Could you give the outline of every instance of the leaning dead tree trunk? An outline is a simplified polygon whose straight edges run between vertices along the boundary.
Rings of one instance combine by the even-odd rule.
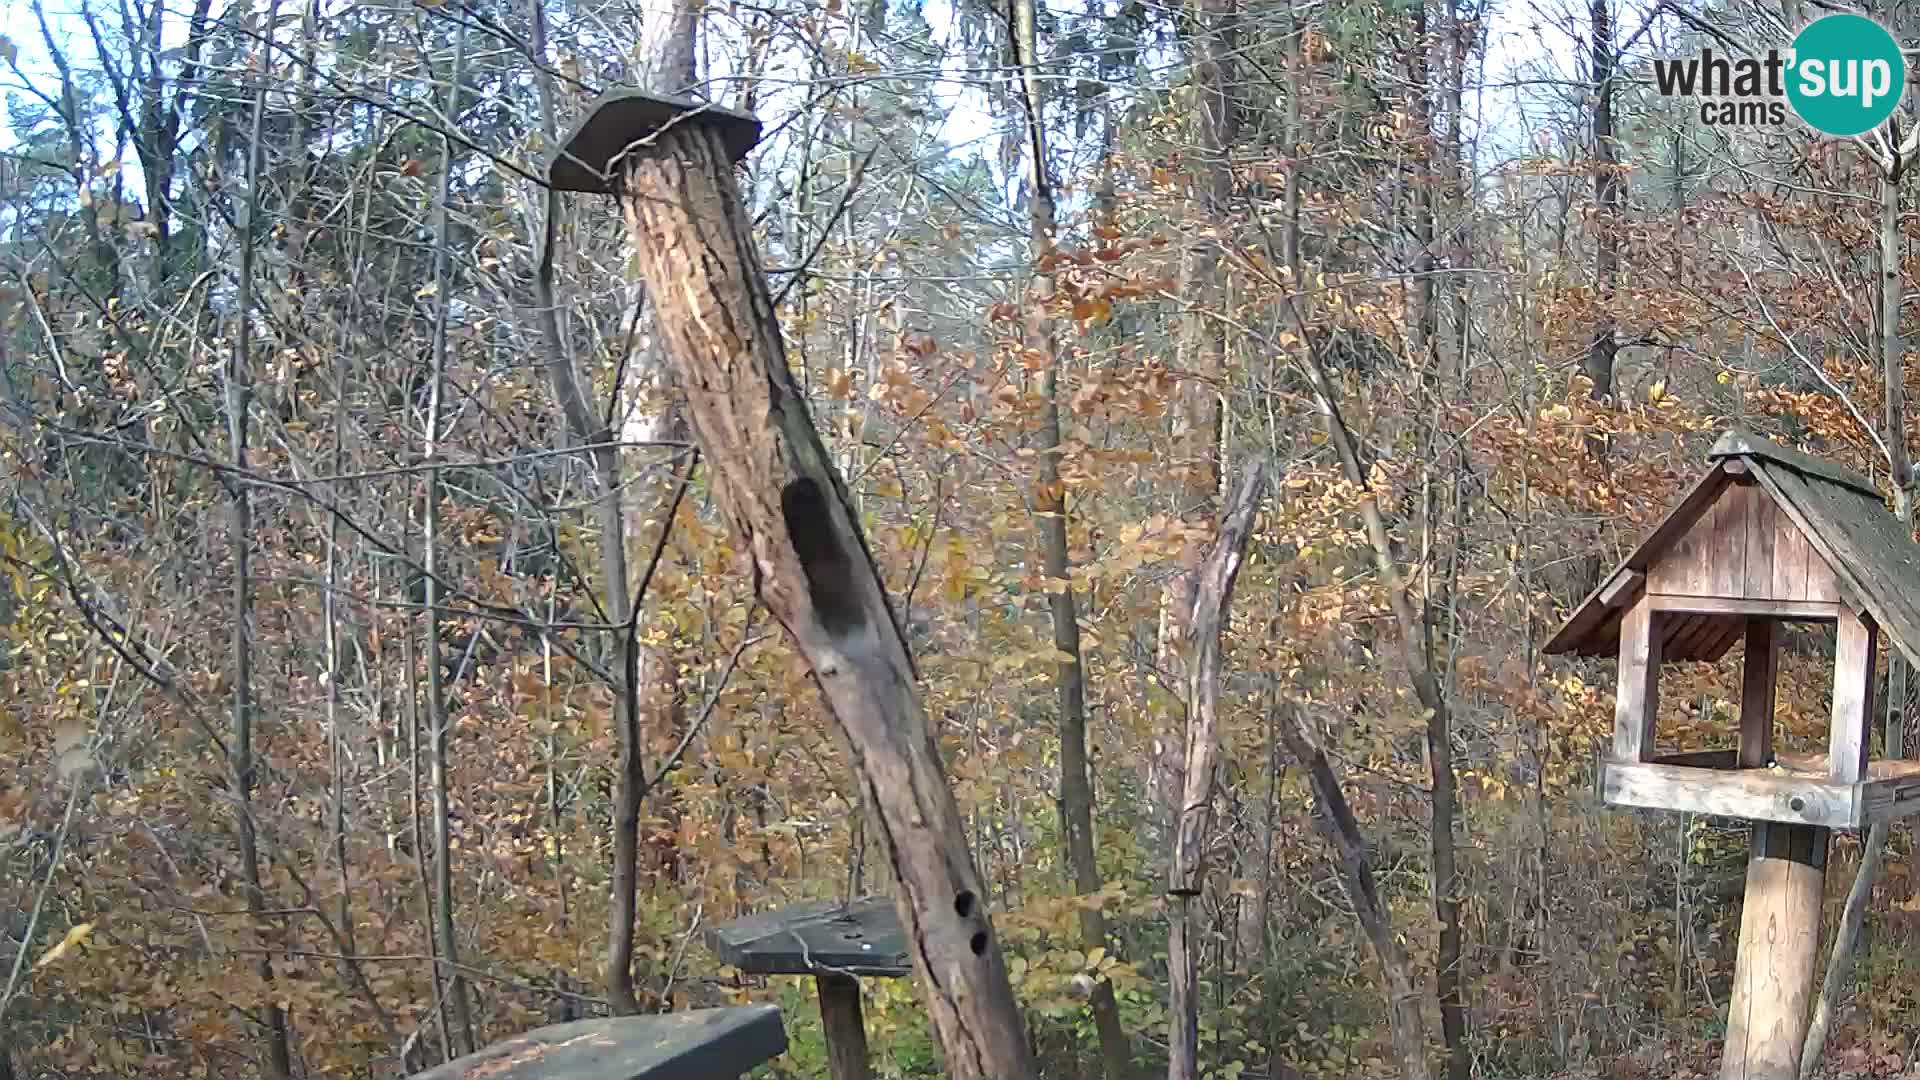
[[[1320,830],[1338,854],[1343,886],[1380,963],[1388,1001],[1390,1033],[1402,1080],[1430,1080],[1431,1074],[1421,991],[1415,985],[1410,957],[1394,931],[1386,906],[1379,896],[1370,853],[1331,764],[1296,705],[1283,705],[1286,714],[1278,723],[1278,734],[1290,752],[1306,769],[1317,805],[1316,819]]]
[[[757,137],[759,124],[750,117],[690,102],[625,93],[605,99],[576,131],[551,171],[556,187],[618,192],[634,249],[654,297],[663,344],[721,507],[748,558],[756,593],[806,660],[842,735],[898,888],[897,907],[950,1077],[1013,1080],[1035,1075],[1029,1044],[986,909],[986,898],[915,682],[917,676],[898,622],[841,479],[793,379],[731,165]]]
[[[1428,738],[1450,731],[1449,702],[1427,651],[1420,617],[1411,604],[1405,579],[1401,576],[1393,542],[1356,438],[1345,422],[1336,392],[1308,319],[1302,291],[1288,293],[1287,308],[1300,341],[1299,354],[1346,480],[1362,493],[1359,513],[1397,629],[1402,662],[1417,700],[1428,712]],[[1326,815],[1324,824],[1341,851],[1358,917],[1366,928],[1387,975],[1390,1029],[1405,1080],[1429,1080],[1432,1066],[1424,1057],[1428,1040],[1424,1010],[1406,996],[1412,993],[1407,957],[1387,923],[1387,912],[1372,897],[1372,872],[1358,828],[1329,772],[1314,771],[1328,766],[1323,753],[1316,762],[1302,756]],[[1295,282],[1304,280],[1300,251],[1297,176],[1289,172],[1289,215],[1283,241]],[[1319,752],[1296,717],[1296,729],[1286,741],[1297,757],[1307,748]],[[1435,784],[1451,780],[1451,763],[1434,762]]]
[[[1218,533],[1194,575],[1193,605],[1185,620],[1187,653],[1187,711],[1183,768],[1183,796],[1177,805],[1171,870],[1168,955],[1170,983],[1168,1080],[1198,1079],[1197,962],[1191,906],[1204,884],[1219,740],[1217,719],[1225,625],[1231,596],[1265,484],[1264,465],[1257,459],[1250,463],[1225,511]]]

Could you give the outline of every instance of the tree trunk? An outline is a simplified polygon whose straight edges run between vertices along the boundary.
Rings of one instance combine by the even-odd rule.
[[[234,479],[228,483],[231,497],[232,620],[231,625],[232,700],[230,777],[246,905],[265,946],[270,943],[262,913],[266,908],[251,795],[254,781],[252,738],[253,687],[251,557],[254,532],[250,485],[236,478],[247,476],[252,388],[251,358],[254,293],[254,224],[260,208],[261,149],[267,94],[264,76],[253,97],[250,134],[247,148],[244,216],[235,229],[239,245],[237,310],[233,350],[226,382],[227,416]],[[267,1076],[276,1080],[292,1076],[287,1013],[272,999],[263,1004],[267,1030]],[[270,946],[262,949],[256,970],[265,984],[272,987],[275,977]],[[271,29],[261,55],[271,55]]]
[[[436,211],[434,267],[436,310],[432,346],[429,400],[424,443],[425,481],[422,534],[426,617],[426,663],[428,686],[428,722],[431,726],[429,782],[433,801],[435,922],[447,991],[447,1000],[459,1047],[449,1052],[456,1057],[472,1052],[477,1047],[465,976],[461,973],[455,926],[448,743],[453,719],[448,714],[442,665],[441,580],[439,521],[443,474],[436,466],[440,455],[440,427],[447,380],[450,207],[452,176],[456,166],[453,139],[443,136],[441,170]],[[458,116],[460,85],[465,71],[466,33],[464,25],[456,33],[456,47],[445,115],[451,120]]]
[[[655,297],[662,335],[719,503],[748,558],[758,595],[807,661],[847,747],[898,888],[897,905],[948,1074],[962,1080],[1033,1077],[1028,1039],[988,917],[982,884],[967,848],[962,821],[914,682],[918,674],[855,515],[792,375],[728,154],[718,129],[695,121],[666,127],[644,150],[629,155],[620,186],[629,233]]]
[[[677,666],[640,641],[639,627],[645,606],[636,612],[630,593],[623,470],[613,434],[612,409],[604,416],[595,410],[581,384],[559,320],[553,261],[560,192],[548,188],[543,219],[544,236],[534,284],[550,379],[573,441],[587,448],[600,496],[594,504],[601,553],[602,605],[617,646],[608,653],[614,660],[618,757],[615,779],[608,943],[602,982],[614,1015],[636,1015],[640,1010],[632,972],[639,877],[639,817],[645,790],[645,730],[669,731],[675,722],[678,697]],[[638,61],[643,86],[677,92],[694,81],[697,11],[678,1],[644,19]],[[636,437],[647,440],[671,437],[680,422],[666,393],[657,413],[634,424]],[[541,72],[537,80],[542,129],[551,147],[559,144],[551,75]],[[530,0],[529,13],[535,54],[545,56],[545,10],[539,0]],[[656,475],[635,494],[636,515],[658,508],[663,486]],[[621,387],[609,390],[617,406]],[[649,313],[641,309],[634,317],[644,321]]]
[[[1060,811],[1074,890],[1082,896],[1098,892],[1103,886],[1093,834],[1093,793],[1088,764],[1084,675],[1076,596],[1071,579],[1065,488],[1060,477],[1059,452],[1063,439],[1058,393],[1060,358],[1048,307],[1054,294],[1051,273],[1042,270],[1033,278],[1026,330],[1027,341],[1047,358],[1041,389],[1043,404],[1037,495],[1044,572],[1050,582],[1049,603],[1055,649],[1064,657],[1055,667],[1055,681],[1059,699]],[[1030,243],[1035,265],[1046,266],[1055,246],[1055,202],[1046,154],[1043,91],[1038,69],[1034,0],[1013,0],[1013,41],[1022,71],[1021,84],[1029,142]],[[1107,1080],[1124,1080],[1132,1073],[1132,1047],[1121,1020],[1114,990],[1109,980],[1099,979],[1088,996]],[[1079,913],[1082,949],[1109,948],[1108,929],[1103,911],[1084,907]]]
[[[1594,171],[1595,236],[1594,326],[1583,368],[1592,385],[1590,392],[1596,402],[1613,396],[1616,358],[1615,325],[1610,305],[1618,271],[1618,216],[1622,197],[1615,159],[1613,103],[1614,85],[1614,30],[1610,0],[1589,0],[1591,77],[1593,81],[1590,154]],[[1607,437],[1596,433],[1587,439],[1588,452],[1596,461],[1605,462],[1608,451]]]
[[[1411,278],[1407,285],[1407,314],[1408,360],[1410,369],[1421,373],[1430,390],[1437,375],[1437,359],[1434,355],[1436,314],[1433,272],[1436,264],[1434,256],[1435,226],[1431,171],[1436,167],[1429,153],[1418,153],[1411,167],[1412,173],[1407,178],[1412,205],[1412,238],[1415,248],[1409,267]],[[1408,85],[1406,98],[1409,124],[1422,145],[1431,138],[1432,123],[1429,31],[1426,0],[1416,0],[1411,9],[1411,39],[1407,54]]]
[[[1197,995],[1198,963],[1193,944],[1196,928],[1190,906],[1204,885],[1213,796],[1214,774],[1219,745],[1218,712],[1224,631],[1233,589],[1265,485],[1264,466],[1257,458],[1249,463],[1239,486],[1225,510],[1216,538],[1195,575],[1194,605],[1185,622],[1188,629],[1187,721],[1183,757],[1184,793],[1177,806],[1169,888],[1169,1080],[1199,1080]]]
[[[1388,1019],[1392,1041],[1402,1080],[1429,1080],[1431,1073],[1421,995],[1414,985],[1409,958],[1395,936],[1386,910],[1379,898],[1369,852],[1328,758],[1315,741],[1296,705],[1280,705],[1288,714],[1279,721],[1280,736],[1292,755],[1307,769],[1317,805],[1316,822],[1338,854],[1345,891],[1382,967],[1388,1001]]]
[[[1176,515],[1187,522],[1211,522],[1221,488],[1221,412],[1218,389],[1225,366],[1225,291],[1218,240],[1205,233],[1230,227],[1227,212],[1233,191],[1229,155],[1234,140],[1230,29],[1233,0],[1195,0],[1188,42],[1196,156],[1201,163],[1196,238],[1183,257],[1182,297],[1187,309],[1180,319],[1177,344],[1181,368],[1172,414],[1172,477],[1177,495]],[[1180,570],[1167,585],[1162,598],[1156,663],[1171,692],[1187,681],[1179,645],[1187,636],[1184,620],[1193,608],[1193,582],[1203,547],[1196,541],[1182,553]],[[1157,782],[1156,803],[1169,808],[1168,821],[1185,790],[1179,767],[1182,739],[1170,723],[1158,743],[1152,770]]]
[[[1439,942],[1440,1006],[1449,1080],[1470,1080],[1471,1054],[1468,1043],[1469,1015],[1465,998],[1466,971],[1461,967],[1464,949],[1453,824],[1458,814],[1457,784],[1453,766],[1450,727],[1431,733],[1444,752],[1431,763],[1435,777],[1433,829],[1435,904],[1442,927]],[[1452,236],[1449,251],[1455,347],[1450,362],[1443,365],[1443,376],[1451,388],[1469,367],[1472,320],[1470,298],[1472,276],[1466,272],[1475,260],[1469,240],[1473,211],[1472,172],[1463,143],[1465,68],[1472,49],[1471,31],[1458,0],[1448,0],[1448,46],[1446,164],[1451,173]],[[1465,542],[1466,494],[1461,485],[1469,470],[1466,440],[1456,439],[1451,489],[1455,507],[1454,550],[1443,610],[1455,632],[1448,634],[1448,657],[1458,654],[1454,644],[1459,624],[1455,584]],[[1452,668],[1448,664],[1446,684],[1452,685]]]

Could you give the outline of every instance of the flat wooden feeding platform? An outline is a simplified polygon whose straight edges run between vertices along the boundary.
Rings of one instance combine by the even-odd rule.
[[[883,898],[856,901],[850,904],[820,903],[797,905],[736,920],[708,930],[708,944],[722,961],[746,973],[806,975],[832,974],[877,977],[902,977],[912,970],[905,937],[893,901]]]
[[[438,1067],[414,1075],[417,1080],[734,1080],[785,1051],[787,1042],[779,1007],[765,1004],[654,1015],[593,1019],[539,1028]]]
[[[1825,754],[1779,754],[1774,766],[1739,768],[1736,750],[1708,750],[1657,756],[1646,762],[1605,761],[1601,766],[1600,789],[1606,803],[1635,807],[1683,811],[1745,819],[1856,829],[1920,812],[1920,760],[1883,759],[1870,762],[1860,783],[1833,781]]]
[[[912,973],[911,958],[896,908],[892,900],[871,898],[846,903],[807,903],[750,916],[708,929],[708,945],[722,961],[746,973],[769,975],[811,975],[814,980],[821,1013],[830,1080],[867,1080],[871,1076],[858,977],[898,978]]]

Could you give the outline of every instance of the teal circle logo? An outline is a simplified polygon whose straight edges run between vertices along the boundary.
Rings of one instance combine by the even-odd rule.
[[[1879,23],[1857,14],[1830,14],[1805,26],[1793,41],[1786,95],[1796,113],[1811,127],[1830,136],[1849,137],[1870,131],[1886,120],[1897,106],[1906,83],[1906,64],[1895,37]]]

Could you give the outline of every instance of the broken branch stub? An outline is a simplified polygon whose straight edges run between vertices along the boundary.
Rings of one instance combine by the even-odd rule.
[[[768,290],[732,171],[738,146],[727,143],[732,127],[696,111],[650,129],[561,152],[600,171],[610,163],[590,157],[618,143],[617,187],[628,231],[656,309],[661,336],[720,506],[751,561],[757,593],[808,662],[844,740],[898,885],[900,918],[951,1077],[1017,1080],[1035,1075],[1027,1037],[988,915],[956,803],[914,683],[914,669],[884,588],[837,474],[788,367]]]

